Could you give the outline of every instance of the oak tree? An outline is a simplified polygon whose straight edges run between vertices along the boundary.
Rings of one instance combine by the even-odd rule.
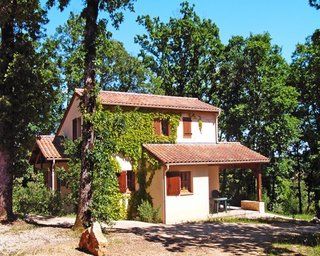
[[[12,184],[14,176],[18,175],[25,167],[27,157],[27,153],[34,141],[34,136],[40,132],[46,133],[51,132],[53,128],[49,123],[52,119],[55,103],[58,99],[59,94],[57,70],[52,60],[52,51],[49,49],[45,50],[39,47],[38,41],[42,35],[42,26],[46,21],[45,16],[45,12],[41,7],[39,1],[35,0],[26,1],[18,0],[5,0],[0,2],[0,19],[1,37],[0,60],[0,156],[2,163],[0,167],[0,219],[9,220],[13,218],[12,205]]]
[[[90,119],[95,110],[97,102],[97,98],[99,91],[96,81],[96,67],[97,45],[99,22],[106,22],[106,19],[98,20],[99,12],[103,12],[107,15],[113,26],[117,28],[124,18],[124,14],[120,11],[127,8],[133,11],[133,0],[86,0],[81,14],[85,21],[83,41],[83,48],[85,53],[84,58],[84,90],[80,100],[81,110],[84,118],[82,128],[81,162],[81,171],[79,191],[79,200],[77,216],[74,226],[75,229],[87,227],[91,225],[92,221],[92,209],[91,209],[93,190],[92,189],[92,181],[94,166],[94,159],[92,156],[92,149],[93,151],[95,137],[93,123]],[[57,3],[60,9],[62,10],[69,4],[70,0],[49,0],[47,3],[50,8]]]

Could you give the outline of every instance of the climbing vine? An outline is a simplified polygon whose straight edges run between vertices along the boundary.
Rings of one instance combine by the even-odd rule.
[[[107,110],[103,109],[103,105],[99,105],[94,115],[83,117],[88,118],[94,123],[96,138],[95,144],[91,154],[95,162],[94,183],[94,192],[92,210],[95,218],[104,221],[119,219],[124,217],[124,210],[118,206],[121,199],[117,181],[117,174],[121,171],[119,166],[115,160],[116,155],[130,159],[134,173],[135,172],[139,186],[138,190],[132,194],[129,204],[129,217],[135,217],[139,205],[146,200],[152,203],[151,198],[146,189],[150,186],[155,170],[160,168],[159,162],[142,149],[144,143],[175,143],[177,136],[177,129],[181,115],[173,113],[155,112],[150,110],[134,109],[122,109],[118,107]],[[80,161],[78,141],[66,143],[66,151],[70,156],[69,169],[75,170],[70,172],[64,180],[72,187],[73,197],[77,197],[77,182],[73,182],[79,177],[80,169]],[[154,120],[167,120],[170,127],[170,133],[168,136],[162,135],[157,135],[154,130]]]

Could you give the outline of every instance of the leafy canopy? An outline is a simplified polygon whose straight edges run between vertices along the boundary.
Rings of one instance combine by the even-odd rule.
[[[99,23],[99,28],[97,42],[96,72],[97,76],[97,80],[99,87],[105,90],[128,91],[145,92],[153,91],[152,80],[147,70],[137,58],[130,55],[125,49],[122,43],[115,40],[111,39],[111,33],[108,32],[104,23]],[[83,81],[84,59],[85,54],[83,45],[82,45],[84,29],[84,19],[71,13],[70,17],[65,25],[58,27],[57,32],[54,37],[47,40],[47,45],[53,45],[57,52],[57,58],[60,64],[62,79],[70,95],[72,94],[75,88],[79,87],[83,87]]]
[[[216,77],[218,73],[218,65],[223,48],[222,44],[219,37],[219,28],[210,20],[206,19],[202,19],[195,13],[194,6],[190,6],[188,2],[182,2],[180,11],[181,17],[177,18],[170,18],[168,23],[161,22],[158,17],[152,19],[149,15],[138,17],[138,23],[144,26],[147,31],[147,34],[137,36],[135,40],[142,48],[140,55],[144,63],[158,78],[160,82],[160,86],[164,91],[166,95],[193,96],[204,100],[212,84],[216,82]]]

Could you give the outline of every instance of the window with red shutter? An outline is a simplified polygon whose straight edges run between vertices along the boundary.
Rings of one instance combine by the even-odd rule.
[[[118,177],[119,189],[121,193],[126,193],[127,189],[127,173],[126,171],[122,171],[119,175]]]
[[[189,117],[183,117],[183,134],[184,138],[191,138],[192,134],[191,126],[192,122],[192,119]]]
[[[154,119],[154,131],[156,135],[160,135],[169,136],[170,134],[170,129],[169,120],[167,119]]]
[[[183,194],[188,194],[192,193],[191,173],[192,172],[189,171],[185,172],[167,172],[167,195],[170,196],[175,196]]]
[[[170,196],[176,196],[180,195],[181,185],[181,178],[179,172],[168,172],[167,175],[167,179],[166,177],[167,183],[167,195]]]

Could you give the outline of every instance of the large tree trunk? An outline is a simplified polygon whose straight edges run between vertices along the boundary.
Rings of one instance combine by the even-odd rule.
[[[12,192],[13,178],[12,173],[10,170],[10,166],[8,154],[7,155],[4,151],[0,151],[0,221],[10,221],[14,219],[14,217],[12,209]]]
[[[95,87],[95,71],[96,45],[95,45],[97,34],[98,0],[86,0],[86,7],[83,14],[86,21],[84,39],[84,46],[86,54],[85,57],[85,76],[84,81],[85,85],[83,94],[81,100],[81,107],[82,113],[91,114],[94,112],[96,105],[97,91]],[[90,226],[92,222],[92,213],[90,209],[90,206],[92,202],[92,182],[94,166],[94,162],[89,155],[89,151],[93,149],[94,137],[94,133],[93,124],[84,117],[82,131],[81,163],[81,173],[79,191],[79,197],[77,217],[74,225],[74,229],[81,229]]]
[[[7,143],[7,141],[3,139],[5,131],[11,129],[11,125],[15,118],[9,108],[7,109],[2,109],[3,113],[0,113],[3,115],[0,120],[0,139],[1,137],[0,146],[0,220],[5,221],[10,221],[14,219],[12,207],[12,189],[13,183],[12,160],[12,143]],[[8,4],[0,4],[0,15],[2,16],[6,15],[6,20],[1,25],[1,46],[0,57],[2,61],[0,68],[0,97],[10,95],[11,86],[7,84],[4,84],[4,76],[6,73],[9,65],[13,58],[15,49],[14,38],[14,20],[17,4],[16,0],[13,0],[10,7]]]

